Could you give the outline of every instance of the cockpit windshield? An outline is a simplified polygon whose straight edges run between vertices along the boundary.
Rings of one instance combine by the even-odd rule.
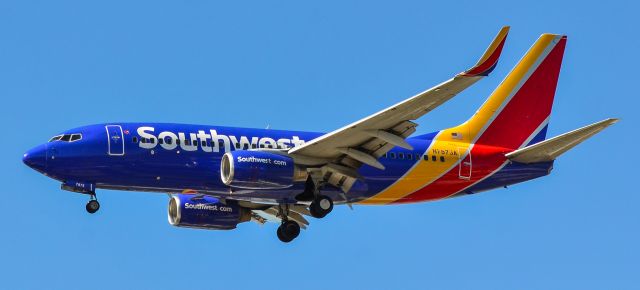
[[[61,139],[62,137],[62,135],[58,135],[53,137],[48,141],[50,142],[57,141]]]
[[[82,134],[77,133],[75,134],[69,134],[57,135],[53,137],[48,141],[50,142],[58,141],[67,142],[72,142],[77,141],[82,139]]]

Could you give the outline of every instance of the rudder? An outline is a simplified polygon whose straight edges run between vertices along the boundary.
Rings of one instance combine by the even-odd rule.
[[[516,149],[539,141],[544,140],[554,97],[567,38],[563,35],[543,34],[535,43],[474,115],[467,122],[453,129],[458,132],[467,134],[465,139],[473,143]]]

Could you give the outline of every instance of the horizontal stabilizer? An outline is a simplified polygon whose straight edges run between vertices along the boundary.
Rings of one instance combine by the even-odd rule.
[[[519,149],[508,154],[505,156],[510,160],[522,163],[531,163],[551,161],[556,159],[560,155],[611,125],[617,122],[619,119],[610,118],[575,130],[552,138],[521,149]]]

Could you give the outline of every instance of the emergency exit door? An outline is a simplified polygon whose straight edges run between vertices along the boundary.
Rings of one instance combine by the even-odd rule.
[[[467,180],[471,179],[472,169],[472,159],[470,147],[467,151],[467,148],[458,148],[458,152],[459,156],[461,159],[459,163],[459,178]]]

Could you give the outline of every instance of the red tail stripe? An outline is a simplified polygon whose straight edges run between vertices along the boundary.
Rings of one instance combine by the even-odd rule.
[[[472,176],[468,182],[460,182],[458,166],[454,167],[439,179],[423,188],[393,203],[407,203],[446,198],[472,185],[490,175],[502,166],[507,161],[503,152],[496,152],[495,148],[505,147],[510,148],[518,148],[539,126],[550,114],[561,63],[566,42],[566,38],[562,38],[536,70],[522,86],[519,90],[477,141],[471,152],[474,159]],[[487,144],[492,146],[483,146]]]
[[[534,131],[539,127],[542,122],[548,118],[551,113],[552,106],[564,50],[567,39],[563,38],[551,51],[537,69],[514,95],[511,100],[505,107],[477,141],[476,144],[482,144],[515,149],[519,148]]]
[[[506,41],[506,35],[495,50],[486,61],[479,65],[464,73],[466,75],[473,76],[484,75],[488,75],[497,63],[504,45]]]

